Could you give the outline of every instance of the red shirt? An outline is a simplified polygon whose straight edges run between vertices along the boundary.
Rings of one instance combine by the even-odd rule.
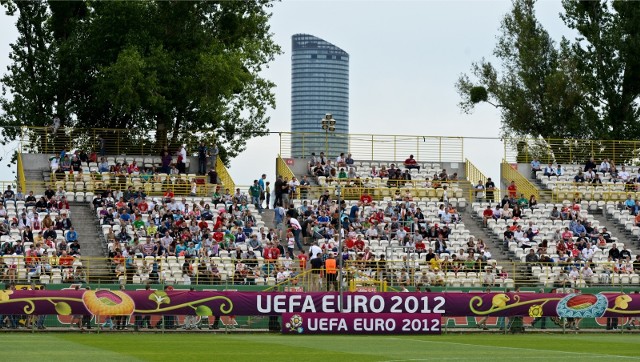
[[[362,240],[356,240],[354,244],[356,250],[359,251],[363,251],[365,246],[364,241]]]
[[[148,210],[148,204],[146,202],[142,202],[138,204],[138,208],[141,213],[146,213]]]
[[[60,257],[59,262],[60,265],[65,266],[72,266],[74,261],[74,257],[67,255],[68,256],[64,256]],[[117,257],[115,257],[114,260],[115,261]],[[122,256],[121,258],[123,258]]]
[[[510,184],[507,189],[510,197],[516,197],[517,193],[517,186],[514,184]]]
[[[302,270],[306,269],[307,261],[308,261],[308,257],[307,255],[302,253],[298,255],[299,263],[300,267]]]
[[[412,158],[409,158],[405,160],[404,164],[407,165],[413,165],[417,164],[417,161],[416,160]]]
[[[360,201],[364,203],[363,204],[367,205],[371,203],[372,202],[372,198],[371,196],[367,194],[363,194],[360,198]]]
[[[489,218],[493,216],[493,211],[490,209],[485,209],[483,212],[483,216],[487,218]]]
[[[164,198],[166,199],[170,198],[174,198],[174,194],[173,191],[169,190],[167,190],[164,194]]]
[[[264,259],[270,261],[272,261],[277,260],[280,254],[280,252],[278,248],[274,247],[268,247],[264,249]]]
[[[419,242],[415,244],[415,249],[418,250],[426,250],[426,245],[421,241],[419,241]]]
[[[206,221],[202,220],[198,223],[198,227],[202,230],[207,229],[208,227],[208,223]]]
[[[218,231],[217,231],[213,233],[213,239],[218,243],[222,241],[224,237],[224,234],[222,232]]]
[[[349,238],[348,237],[345,241],[345,245],[346,245],[348,249],[353,249],[355,244],[353,239]]]

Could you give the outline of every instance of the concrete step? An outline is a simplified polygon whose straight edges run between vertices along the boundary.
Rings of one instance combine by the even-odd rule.
[[[639,243],[637,238],[631,234],[627,232],[623,225],[616,222],[616,220],[607,218],[602,208],[597,210],[588,212],[594,217],[595,220],[599,221],[601,226],[607,227],[607,229],[611,236],[617,238],[619,242],[623,242],[628,250],[634,255],[638,255],[640,251]]]
[[[475,239],[483,239],[489,248],[493,258],[499,262],[509,262],[510,260],[507,254],[504,254],[502,250],[502,244],[498,238],[488,229],[484,228],[480,219],[474,216],[470,206],[463,210],[459,210],[461,216],[466,228]]]
[[[98,275],[109,272],[108,263],[106,259],[106,252],[102,236],[94,212],[93,208],[90,203],[72,202],[70,206],[71,217],[74,227],[78,233],[81,246],[82,257],[88,259],[87,263],[89,267],[89,271],[90,275]]]

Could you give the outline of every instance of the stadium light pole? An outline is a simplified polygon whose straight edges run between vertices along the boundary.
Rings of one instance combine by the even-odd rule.
[[[342,313],[343,309],[343,259],[342,255],[343,249],[342,245],[343,239],[341,235],[342,229],[342,221],[341,216],[342,212],[341,207],[341,186],[339,183],[336,187],[336,191],[338,210],[338,227],[337,231],[338,239],[338,258],[339,256],[338,265],[338,275],[339,299],[339,312]]]
[[[326,157],[329,157],[328,150],[328,134],[329,132],[334,133],[336,129],[335,124],[336,126],[336,121],[333,117],[331,113],[327,113],[324,118],[321,119],[321,125],[322,129],[325,131],[325,153]]]

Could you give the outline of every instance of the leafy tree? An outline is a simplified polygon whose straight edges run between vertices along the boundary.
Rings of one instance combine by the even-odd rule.
[[[200,1],[63,2],[5,3],[7,9],[26,7],[38,8],[40,18],[30,13],[19,11],[19,18],[30,26],[27,30],[19,27],[20,39],[14,46],[12,54],[20,54],[24,47],[20,42],[36,24],[42,24],[42,52],[51,65],[47,78],[33,77],[31,70],[22,66],[25,56],[14,61],[14,66],[3,80],[14,99],[3,97],[3,124],[46,125],[54,114],[59,114],[65,124],[75,131],[66,130],[68,138],[92,140],[100,131],[82,131],[83,129],[108,128],[127,129],[126,133],[120,133],[121,149],[145,146],[151,154],[166,146],[173,150],[180,143],[196,144],[197,140],[215,138],[222,155],[231,158],[243,150],[248,139],[266,133],[268,120],[266,109],[275,106],[273,83],[259,76],[260,72],[281,50],[274,42],[268,26],[270,1],[266,0],[245,1]],[[47,100],[39,103],[32,97],[18,104],[15,100],[30,94],[14,84],[16,79],[24,79],[29,87],[41,86],[46,90]],[[36,107],[37,102],[46,108],[38,119],[24,114],[24,107]],[[43,91],[35,91],[40,101]]]
[[[15,3],[9,2],[4,3],[8,15],[19,14],[15,25],[20,35],[15,43],[11,45],[11,52],[9,56],[13,63],[8,68],[9,73],[0,78],[2,85],[2,97],[0,97],[0,106],[3,111],[0,115],[0,122],[3,126],[1,140],[3,144],[22,135],[19,126],[26,125],[43,126],[50,123],[54,112],[55,96],[53,89],[53,80],[55,76],[54,56],[51,47],[51,30],[47,21],[49,16],[46,4],[40,1],[20,1]]]
[[[582,101],[580,89],[576,85],[574,67],[569,54],[568,44],[564,39],[558,47],[536,19],[533,0],[513,0],[513,10],[505,16],[501,24],[499,37],[493,55],[501,62],[498,68],[485,59],[472,64],[471,74],[475,80],[463,73],[455,86],[462,98],[459,105],[464,112],[471,113],[477,103],[484,102],[492,105],[500,110],[503,124],[502,133],[507,136],[560,137],[586,137],[589,129],[582,124],[583,113],[580,106]]]
[[[640,86],[640,7],[630,1],[588,1],[562,0],[566,13],[561,16],[567,26],[577,31],[579,35],[574,41],[563,38],[557,45],[535,18],[534,0],[513,0],[513,10],[503,20],[494,55],[501,63],[498,69],[485,59],[472,65],[471,73],[473,77],[462,75],[456,85],[461,97],[460,108],[470,114],[477,103],[485,102],[500,109],[503,135],[512,138],[532,137],[527,148],[521,142],[516,147],[519,151],[537,149],[536,154],[546,159],[561,159],[565,162],[580,162],[589,157],[617,159],[618,163],[631,161],[637,148],[630,140],[640,137],[638,106]]]
[[[567,26],[577,31],[579,35],[571,45],[574,62],[581,77],[584,97],[590,110],[597,115],[598,122],[592,124],[594,137],[601,139],[637,139],[640,135],[638,100],[640,96],[640,8],[637,3],[626,1],[586,1],[564,0],[563,5],[566,12],[562,17]]]

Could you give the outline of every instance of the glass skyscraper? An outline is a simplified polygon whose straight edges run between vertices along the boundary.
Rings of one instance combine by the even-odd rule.
[[[349,57],[348,53],[336,46],[320,38],[306,34],[294,34],[292,38],[292,74],[291,129],[293,133],[291,153],[293,157],[308,157],[313,151],[317,154],[324,150],[333,160],[341,152],[348,152],[349,110]],[[325,132],[322,128],[321,121],[329,112],[336,121],[335,132]]]

